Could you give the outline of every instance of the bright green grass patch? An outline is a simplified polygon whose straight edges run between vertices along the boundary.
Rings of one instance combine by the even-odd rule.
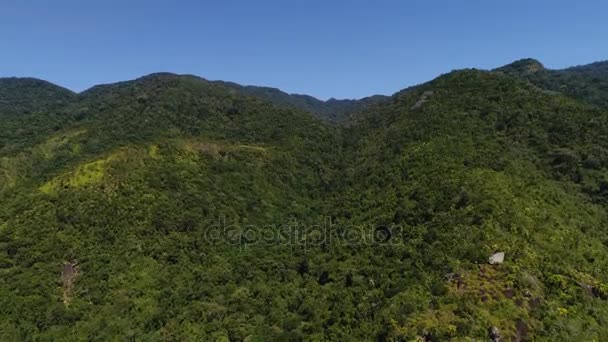
[[[116,157],[113,155],[108,158],[91,162],[78,166],[75,171],[55,178],[41,186],[40,190],[45,193],[52,193],[60,188],[76,187],[80,187],[100,184],[102,181],[106,172],[107,164]]]
[[[2,189],[14,187],[16,185],[18,177],[18,171],[16,165],[17,161],[13,158],[4,157],[0,159],[0,190]]]
[[[260,146],[252,145],[237,145],[236,148],[241,149],[254,151],[261,152],[267,152],[269,148]]]
[[[220,152],[241,151],[263,152],[267,152],[269,148],[262,146],[258,145],[238,144],[231,144],[222,142],[200,141],[190,141],[185,141],[181,144],[180,144],[182,148],[188,151],[193,152],[205,154],[216,154]]]
[[[80,144],[76,143],[74,144],[72,144],[71,149],[72,154],[75,155],[79,155],[82,149],[82,146]]]
[[[148,149],[148,154],[151,158],[156,159],[159,157],[158,152],[159,148],[158,145],[150,145]]]
[[[87,131],[85,129],[76,130],[65,132],[55,135],[37,147],[38,152],[42,154],[43,158],[48,159],[46,160],[53,158],[57,150],[66,145],[73,139],[78,136],[83,134]],[[71,151],[76,154],[80,151],[80,147],[72,146]]]
[[[70,178],[70,184],[74,186],[81,186],[90,184],[99,183],[102,179],[104,174],[105,168],[106,160],[102,160],[100,161],[96,161],[91,163],[85,164],[77,169],[73,177]]]

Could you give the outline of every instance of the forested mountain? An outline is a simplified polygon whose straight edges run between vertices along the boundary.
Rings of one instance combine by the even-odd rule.
[[[0,340],[7,340],[327,340],[540,340],[603,340],[608,334],[608,111],[597,102],[575,92],[560,92],[528,75],[546,70],[528,60],[496,71],[458,70],[394,95],[330,107],[332,99],[320,107],[312,98],[288,95],[272,88],[254,88],[165,73],[93,88],[77,95],[40,81],[19,81],[19,89],[0,80],[0,113],[0,213]],[[504,262],[489,264],[489,256],[504,251]],[[576,69],[586,83],[599,76],[588,76],[586,66]],[[315,116],[348,123],[336,125]]]
[[[546,69],[539,61],[532,59],[523,59],[495,70],[503,73],[522,78],[541,88],[562,93],[585,102],[596,105],[606,107],[608,106],[608,61],[598,62],[586,65],[557,70]]]
[[[55,85],[48,82],[31,78],[0,78],[0,114],[2,118],[12,115],[26,115],[35,111],[50,110],[61,106],[74,99],[76,94],[69,90]]]
[[[340,123],[348,120],[351,115],[372,105],[386,101],[389,97],[382,95],[376,95],[356,100],[342,99],[336,99],[332,98],[326,101],[323,101],[309,95],[293,94],[289,94],[275,88],[252,86],[242,86],[238,84],[230,82],[215,81],[215,83],[224,85],[242,94],[268,100],[278,105],[304,110],[309,112],[320,118],[331,122]]]
[[[445,75],[413,92],[396,95],[391,103],[353,127],[347,136],[355,136],[350,181],[341,213],[355,226],[368,222],[399,227],[391,234],[406,237],[403,245],[378,258],[378,266],[387,277],[383,294],[395,294],[385,299],[385,320],[392,322],[386,333],[387,337],[412,339],[422,332],[440,341],[455,336],[483,337],[487,328],[494,324],[512,339],[589,340],[608,335],[603,322],[607,306],[601,288],[605,288],[607,254],[605,198],[603,189],[606,183],[607,113],[575,102],[562,96],[551,95],[513,79],[486,72],[467,70]],[[500,251],[506,252],[509,260],[499,267],[487,264],[488,256]]]

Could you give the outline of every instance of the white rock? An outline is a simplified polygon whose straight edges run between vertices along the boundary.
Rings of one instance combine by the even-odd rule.
[[[500,252],[493,255],[489,258],[489,263],[492,264],[499,264],[503,263],[505,254],[504,252]]]

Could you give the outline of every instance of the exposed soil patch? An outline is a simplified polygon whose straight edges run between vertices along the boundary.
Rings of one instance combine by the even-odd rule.
[[[63,302],[65,305],[69,304],[73,290],[74,285],[75,281],[79,274],[78,266],[76,260],[71,262],[64,262],[63,269],[61,273],[61,278],[63,285]]]
[[[523,341],[527,340],[529,329],[528,325],[522,320],[521,319],[516,321],[516,334],[515,341],[520,342],[518,341]]]
[[[411,107],[412,110],[415,109],[422,107],[423,104],[427,102],[428,102],[429,98],[435,93],[432,91],[425,91],[421,96],[417,102]]]

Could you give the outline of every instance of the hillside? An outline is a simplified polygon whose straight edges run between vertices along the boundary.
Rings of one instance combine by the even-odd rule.
[[[17,140],[26,143],[36,140],[38,136],[46,131],[59,128],[65,122],[65,116],[61,109],[76,100],[77,95],[69,90],[41,80],[30,78],[0,78],[0,151],[17,147]],[[10,140],[11,146],[6,146]]]
[[[213,310],[224,311],[222,302],[251,282],[254,274],[266,274],[283,247],[244,249],[220,225],[261,227],[293,220],[316,222],[323,211],[320,192],[331,185],[332,155],[337,135],[333,129],[304,113],[276,107],[269,103],[233,95],[222,88],[193,77],[159,74],[128,82],[98,87],[84,93],[65,110],[67,124],[56,132],[52,127],[42,142],[25,145],[18,139],[18,148],[9,147],[2,157],[3,176],[2,203],[0,214],[0,290],[2,301],[2,340],[22,339],[37,336],[44,339],[109,339],[123,334],[159,339],[172,310],[180,309],[184,316],[170,318],[174,322],[197,316],[200,309],[213,317]],[[235,306],[227,317],[243,319],[250,314]],[[227,331],[218,320],[218,329],[207,330],[214,336]],[[59,277],[66,266],[74,278]],[[186,333],[188,329],[175,327],[170,334]],[[170,309],[163,304],[176,300]]]
[[[39,112],[44,110],[53,109],[73,100],[76,94],[67,89],[55,85],[48,82],[31,78],[0,78],[0,114],[3,118],[14,115],[26,115],[35,112]]]
[[[374,98],[353,104],[330,99],[324,105],[329,114],[321,114],[313,98],[289,95],[270,88],[251,88],[184,75],[154,74],[130,81],[94,87],[54,103],[54,96],[12,103],[53,103],[35,108],[25,121],[15,121],[23,107],[13,106],[11,117],[0,115],[0,295],[0,340],[288,340],[486,340],[499,334],[504,340],[601,340],[608,335],[608,212],[608,111],[571,94],[549,92],[522,75],[544,72],[542,67],[527,60],[500,71],[459,70],[386,98]],[[496,252],[505,252],[504,263],[490,265],[487,259]],[[349,122],[337,126],[312,114]]]
[[[375,248],[368,256],[386,277],[381,283],[379,297],[384,299],[382,314],[387,323],[385,337],[410,340],[425,330],[432,339],[444,340],[452,336],[485,337],[489,326],[497,326],[504,336],[515,339],[590,340],[608,335],[604,328],[606,274],[603,270],[608,259],[605,202],[603,190],[606,181],[607,113],[578,103],[561,96],[551,95],[513,79],[481,71],[470,70],[451,73],[424,85],[416,91],[395,96],[391,104],[365,118],[345,136],[357,136],[347,193],[340,212],[351,226],[369,225],[395,227],[391,234],[402,239],[381,252]],[[488,256],[500,251],[505,252],[508,258],[504,265],[487,265]]]
[[[501,72],[524,79],[543,89],[562,93],[585,102],[595,105],[604,107],[608,107],[608,61],[599,62],[558,70],[546,69],[539,61],[532,59],[523,59],[499,68],[494,71]]]

